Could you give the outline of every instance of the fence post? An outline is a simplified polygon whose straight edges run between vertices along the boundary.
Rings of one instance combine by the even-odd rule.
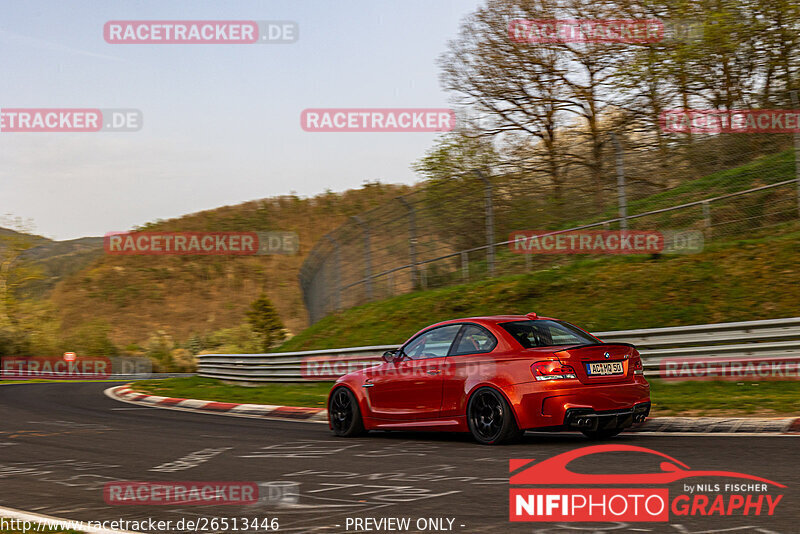
[[[461,261],[462,277],[464,282],[467,282],[469,279],[469,264],[468,253],[463,251],[460,253]]]
[[[404,197],[397,197],[397,200],[403,204],[408,211],[409,221],[409,256],[411,268],[411,284],[412,290],[417,289],[419,277],[418,274],[417,253],[416,249],[417,239],[416,216],[415,209]]]
[[[706,239],[711,239],[712,225],[710,209],[710,202],[706,200],[702,202],[702,209],[704,222],[705,234]]]
[[[334,286],[335,288],[334,309],[337,310],[341,309],[341,297],[342,293],[341,284],[341,264],[340,247],[338,241],[329,234],[323,236],[334,246],[334,260],[335,264],[334,269],[334,275],[335,281]]]
[[[314,324],[314,316],[310,302],[310,293],[305,274],[305,269],[301,267],[300,271],[298,273],[298,281],[301,288],[301,291],[304,303],[306,307],[309,325]]]
[[[372,271],[371,248],[371,243],[369,226],[359,216],[355,215],[352,217],[362,229],[364,241],[364,258],[365,280],[365,289],[367,301],[371,301],[373,293],[372,290]]]
[[[627,208],[626,187],[626,181],[624,169],[624,165],[623,152],[621,144],[616,133],[612,132],[610,134],[615,149],[616,159],[617,185],[618,209],[620,221],[619,225],[620,229],[624,231],[628,230]]]
[[[797,183],[797,192],[798,214],[800,216],[800,132],[796,131],[793,135],[794,143],[795,165],[795,171]],[[800,107],[800,103],[798,101],[798,92],[794,89],[791,93],[791,98],[795,111]]]
[[[492,195],[492,184],[482,171],[478,170],[474,170],[475,174],[485,183],[484,192],[486,231],[487,257],[487,266],[489,277],[494,277],[495,273],[494,226],[494,221]]]

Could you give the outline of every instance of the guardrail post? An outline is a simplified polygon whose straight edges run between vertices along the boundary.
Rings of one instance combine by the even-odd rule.
[[[334,246],[334,260],[335,264],[334,271],[334,276],[335,280],[334,285],[335,290],[334,305],[334,309],[337,310],[341,309],[341,297],[342,293],[341,284],[341,264],[340,247],[338,241],[329,234],[323,236]]]
[[[362,229],[364,242],[364,259],[365,281],[365,285],[366,299],[371,302],[373,293],[372,288],[372,268],[370,232],[369,227],[358,215],[352,216],[352,217]]]
[[[469,279],[469,264],[468,253],[462,251],[460,254],[461,259],[461,263],[462,277],[464,282],[467,282]]]
[[[414,208],[404,197],[397,197],[398,201],[403,204],[408,211],[409,221],[409,256],[411,269],[410,273],[412,290],[418,289],[419,279],[416,247],[417,243],[416,213]]]
[[[795,165],[795,172],[797,183],[797,192],[798,214],[800,217],[800,132],[796,131],[793,135],[794,143]],[[791,92],[791,99],[795,110],[797,110],[800,105],[798,101],[798,94],[796,90]]]
[[[475,169],[475,173],[484,183],[484,196],[485,210],[486,232],[487,256],[487,268],[489,277],[494,277],[495,273],[494,226],[494,221],[492,195],[493,189],[492,184],[482,171]]]
[[[627,208],[626,183],[624,168],[623,149],[616,133],[611,132],[610,136],[615,148],[617,180],[618,212],[620,220],[619,224],[620,230],[624,231],[628,230]]]

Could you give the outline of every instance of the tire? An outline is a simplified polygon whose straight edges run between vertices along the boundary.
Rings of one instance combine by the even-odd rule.
[[[338,387],[331,395],[328,408],[330,426],[334,435],[341,437],[356,437],[364,434],[365,432],[359,407],[356,399],[352,392],[346,387]]]
[[[592,440],[603,440],[608,439],[617,435],[623,431],[623,428],[617,428],[613,429],[608,429],[592,431],[582,431],[583,434],[588,438]]]
[[[494,445],[511,442],[520,438],[523,432],[518,429],[512,410],[502,395],[495,389],[488,387],[481,387],[470,398],[467,409],[467,420],[470,431],[475,440],[482,444],[489,445]]]

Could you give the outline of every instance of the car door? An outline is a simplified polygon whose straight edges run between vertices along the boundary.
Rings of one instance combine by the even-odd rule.
[[[403,355],[400,361],[385,364],[365,371],[367,377],[364,385],[373,417],[385,420],[407,421],[437,418],[440,414],[442,399],[443,377],[442,368],[454,340],[462,324],[452,324],[433,328],[418,335],[403,346]]]
[[[463,325],[443,366],[443,394],[441,416],[448,417],[463,415],[465,393],[477,382],[482,382],[493,378],[496,367],[494,358],[491,354],[497,345],[497,339],[488,329],[480,325],[467,323]]]

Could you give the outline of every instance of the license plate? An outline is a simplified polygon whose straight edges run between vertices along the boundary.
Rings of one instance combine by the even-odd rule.
[[[591,376],[598,375],[614,375],[623,373],[623,363],[620,361],[616,361],[612,362],[603,362],[587,363],[587,374]]]

